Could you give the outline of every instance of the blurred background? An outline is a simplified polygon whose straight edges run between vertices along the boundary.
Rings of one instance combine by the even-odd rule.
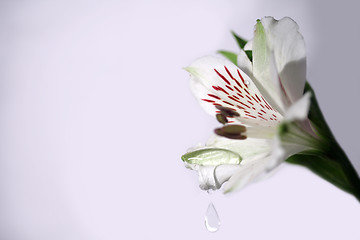
[[[359,239],[360,208],[356,199],[334,187],[303,168],[284,164],[273,177],[265,181],[253,184],[239,192],[225,196],[218,192],[209,196],[198,188],[196,174],[184,168],[180,158],[187,148],[207,140],[217,122],[202,110],[190,92],[188,75],[182,68],[201,56],[213,54],[219,49],[236,50],[236,45],[230,33],[231,29],[246,39],[252,38],[254,25],[257,19],[267,15],[279,19],[288,15],[298,23],[307,45],[308,80],[315,90],[322,110],[337,139],[360,172],[359,124],[359,89],[360,21],[357,16],[359,7],[356,1],[314,1],[258,0],[250,1],[220,0],[83,1],[79,0],[65,1],[56,0],[12,1],[2,0],[0,4],[0,240],[58,240],[179,239]],[[222,226],[217,233],[208,233],[204,225],[204,215],[210,200],[214,203],[220,216]]]

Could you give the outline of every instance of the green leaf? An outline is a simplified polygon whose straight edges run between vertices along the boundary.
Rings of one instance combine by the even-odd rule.
[[[252,62],[252,50],[245,50],[245,52],[250,61]]]
[[[236,65],[237,65],[237,54],[229,51],[220,50],[217,52],[221,54],[225,57]]]
[[[240,49],[244,49],[245,45],[246,45],[247,41],[240,37],[234,32],[233,31],[231,32],[237,43],[240,48]]]

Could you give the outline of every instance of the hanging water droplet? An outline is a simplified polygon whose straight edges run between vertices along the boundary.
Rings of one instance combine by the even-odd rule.
[[[244,82],[246,86],[250,85],[250,84],[249,80],[245,80],[245,82]]]
[[[210,232],[214,232],[218,231],[218,230],[220,226],[220,220],[216,210],[212,202],[211,201],[207,209],[205,217],[205,225],[208,231]]]

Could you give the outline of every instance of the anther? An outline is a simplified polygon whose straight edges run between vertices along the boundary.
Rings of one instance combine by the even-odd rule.
[[[226,116],[227,117],[239,117],[240,115],[239,113],[229,108],[217,105],[216,108],[221,111],[222,115]]]
[[[230,139],[234,139],[243,140],[247,138],[246,135],[242,135],[246,132],[246,127],[242,125],[227,125],[223,127],[215,129],[215,133],[220,136],[222,136]]]
[[[220,114],[216,114],[216,118],[218,121],[219,122],[223,124],[224,124],[228,123],[228,119],[226,117],[226,115],[225,117],[222,113]]]

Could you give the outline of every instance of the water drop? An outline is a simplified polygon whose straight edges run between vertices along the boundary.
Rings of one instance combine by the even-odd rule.
[[[207,209],[205,217],[205,225],[208,231],[210,232],[214,232],[218,231],[218,230],[220,226],[220,220],[216,210],[212,202],[211,201]]]
[[[247,86],[251,83],[247,80],[244,81],[246,82],[244,82],[246,86]]]

